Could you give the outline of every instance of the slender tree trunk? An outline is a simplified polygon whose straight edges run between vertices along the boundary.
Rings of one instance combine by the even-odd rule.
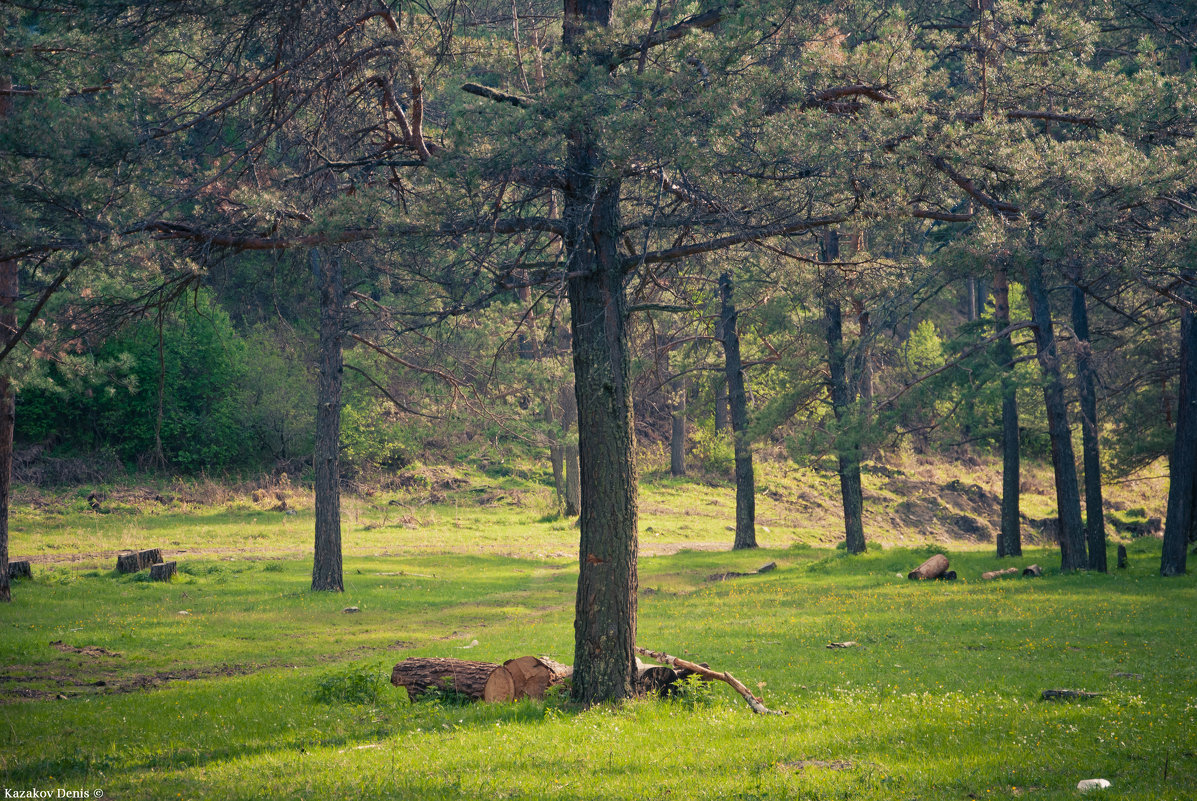
[[[1084,529],[1081,517],[1080,495],[1058,354],[1052,325],[1050,305],[1040,266],[1035,265],[1027,269],[1027,293],[1030,306],[1039,362],[1044,378],[1044,395],[1055,478],[1060,530],[1061,568],[1064,572],[1085,569],[1087,565]]]
[[[566,516],[575,516],[581,513],[581,484],[577,434],[574,428],[577,422],[577,402],[574,385],[570,384],[562,388],[561,398],[562,412],[562,442],[565,478],[565,499],[564,508]]]
[[[1174,445],[1170,461],[1170,481],[1161,566],[1161,576],[1185,575],[1186,567],[1186,549],[1197,523],[1197,316],[1188,309],[1183,309],[1181,317],[1180,366],[1180,381]]]
[[[755,525],[755,484],[751,443],[748,437],[747,401],[737,329],[738,315],[734,302],[732,279],[730,273],[723,273],[719,280],[721,300],[721,323],[729,404],[733,432],[736,492],[736,528],[733,549],[756,548]]]
[[[550,459],[554,480],[555,491],[559,507],[563,509],[565,505],[566,491],[564,465],[564,445],[559,442],[552,442],[550,446]]]
[[[997,545],[997,557],[1021,556],[1020,505],[1020,449],[1017,398],[1017,385],[1012,374],[1014,354],[1013,344],[1008,336],[995,343],[995,357],[1001,371],[1002,405],[1002,452],[1003,456],[1001,522]],[[999,270],[995,273],[992,290],[995,307],[995,328],[1000,332],[1010,325],[1008,282],[1006,270]]]
[[[319,369],[314,462],[315,470],[315,540],[312,591],[343,591],[340,510],[339,442],[343,367],[342,355],[343,321],[343,282],[339,259],[313,250],[310,257],[318,279],[320,295]]]
[[[1077,377],[1080,402],[1084,471],[1088,569],[1107,573],[1107,553],[1104,519],[1097,413],[1095,378],[1087,313],[1083,289],[1076,284],[1072,291],[1072,313],[1073,329],[1077,339]]]
[[[8,548],[14,426],[15,422],[15,393],[8,375],[8,366],[0,363],[0,602],[11,601]],[[17,260],[0,261],[0,344],[6,346],[17,331],[16,304],[19,297],[19,269]],[[12,88],[11,77],[0,76],[0,113],[0,119],[7,117],[12,111],[12,96],[6,92]]]
[[[165,372],[164,337],[164,311],[160,306],[158,310],[157,321],[158,380],[157,389],[157,405],[154,434],[155,460],[157,468],[163,472],[166,467],[166,461],[161,437],[164,419]]]
[[[670,466],[671,475],[678,477],[686,475],[685,457],[686,435],[686,387],[684,379],[675,379],[671,382],[672,390],[671,461]]]
[[[729,401],[726,381],[724,376],[717,376],[714,380],[715,397],[714,402],[714,427],[716,432],[722,432],[729,428]],[[723,337],[721,330],[716,330],[716,338],[722,341]]]
[[[622,699],[632,695],[636,668],[634,651],[637,619],[637,487],[630,371],[625,324],[627,309],[623,270],[617,244],[621,233],[619,180],[610,176],[601,151],[600,133],[582,119],[569,130],[566,152],[567,173],[563,207],[568,280],[578,418],[581,483],[580,564],[575,613],[575,658],[571,695],[575,701],[590,704]],[[602,53],[586,52],[584,32],[588,27],[609,28],[613,0],[564,0],[563,45],[579,63],[581,75],[602,62]]]
[[[866,545],[863,529],[863,498],[860,465],[860,450],[855,431],[851,431],[851,409],[852,399],[846,371],[847,361],[843,343],[841,306],[838,300],[829,299],[825,302],[826,330],[832,404],[838,426],[837,437],[837,456],[845,525],[845,545],[850,554],[864,553]],[[838,233],[831,231],[826,234],[824,242],[825,261],[832,262],[839,258]]]

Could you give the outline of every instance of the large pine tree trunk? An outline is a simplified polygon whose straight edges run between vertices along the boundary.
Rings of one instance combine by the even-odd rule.
[[[736,527],[733,549],[756,548],[755,525],[755,484],[752,452],[748,434],[747,400],[737,328],[738,314],[734,303],[732,279],[730,273],[723,273],[719,280],[721,303],[721,320],[729,405],[733,433],[736,493]]]
[[[311,587],[313,591],[343,591],[340,510],[339,442],[343,369],[343,282],[339,259],[313,250],[311,256],[320,291],[319,368],[314,462],[315,472],[315,532],[314,561]]]
[[[1097,417],[1095,377],[1086,305],[1083,290],[1076,284],[1072,291],[1072,315],[1073,329],[1077,339],[1077,378],[1081,415],[1088,561],[1088,569],[1107,573],[1107,561]]]
[[[1181,317],[1180,366],[1179,400],[1176,419],[1174,447],[1170,461],[1170,481],[1161,566],[1161,575],[1166,576],[1184,575],[1186,568],[1186,549],[1197,523],[1197,315],[1188,309],[1183,309]]]
[[[672,424],[671,428],[670,467],[671,475],[678,477],[686,475],[685,457],[686,435],[686,388],[684,379],[675,378],[671,383]]]
[[[14,424],[15,420],[15,394],[8,376],[8,366],[0,362],[0,601],[11,601],[8,548]],[[0,261],[0,347],[5,347],[16,332],[16,302],[19,296],[19,280],[18,263],[14,260]],[[12,96],[6,92],[12,88],[11,77],[0,75],[0,119],[9,116],[12,108]]]
[[[1081,517],[1080,495],[1060,367],[1052,323],[1049,301],[1040,267],[1036,264],[1027,269],[1027,290],[1039,360],[1044,380],[1044,396],[1055,479],[1060,529],[1061,568],[1064,572],[1087,568],[1084,528]]]
[[[847,360],[843,343],[841,306],[839,300],[829,299],[825,303],[825,315],[831,397],[835,418],[839,425],[837,455],[845,528],[845,544],[849,553],[857,554],[865,551],[866,545],[863,529],[863,498],[860,465],[860,450],[855,433],[846,430],[850,425],[852,397],[847,376]],[[838,233],[831,231],[826,234],[824,242],[824,259],[830,263],[839,259]]]
[[[1012,374],[1014,354],[1013,344],[1008,336],[996,342],[995,357],[1002,375],[1002,452],[1003,456],[1001,522],[997,545],[997,556],[1021,556],[1020,507],[1020,447],[1016,384]],[[992,290],[995,308],[995,328],[1000,332],[1010,325],[1008,282],[1006,270],[999,270],[995,273]]]

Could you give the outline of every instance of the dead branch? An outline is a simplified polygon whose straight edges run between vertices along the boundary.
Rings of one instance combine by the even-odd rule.
[[[702,665],[675,657],[668,654],[636,646],[635,652],[647,657],[674,667],[690,671],[709,680],[716,680],[725,682],[740,694],[757,714],[772,714],[785,715],[785,711],[771,710],[764,706],[760,698],[755,696],[739,681],[726,672],[718,672]]]

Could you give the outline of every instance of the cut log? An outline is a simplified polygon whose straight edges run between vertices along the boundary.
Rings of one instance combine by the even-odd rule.
[[[1043,574],[1042,569],[1038,564],[1033,564],[1024,569],[1022,572],[1022,577],[1041,577]]]
[[[1006,576],[1014,575],[1019,573],[1019,570],[1016,566],[1007,568],[983,573],[981,577],[984,580],[991,580]]]
[[[770,710],[739,681],[726,672],[719,672],[702,665],[678,658],[665,653],[659,652],[636,646],[635,652],[673,667],[689,671],[706,679],[722,681],[730,686],[746,700],[755,713],[762,714],[787,714],[782,711]]]
[[[481,700],[489,703],[500,702],[509,702],[515,700],[515,684],[511,673],[504,666],[500,665],[490,674],[484,685]]]
[[[949,560],[944,554],[936,554],[928,559],[917,568],[908,574],[908,579],[913,580],[927,580],[935,578],[946,572],[949,566]]]
[[[934,580],[941,581],[953,581],[957,579],[957,572],[953,570],[948,570],[934,577]]]
[[[1117,551],[1117,569],[1125,569],[1128,565],[1128,556],[1126,548],[1124,544],[1119,544]]]
[[[119,573],[135,573],[147,568],[154,564],[163,562],[161,550],[156,548],[126,553],[118,555],[116,568]]]
[[[10,580],[20,578],[32,579],[31,561],[26,560],[19,560],[8,562],[8,571]]]
[[[1042,700],[1089,700],[1100,697],[1101,693],[1090,692],[1070,689],[1051,689],[1043,691],[1041,696]]]
[[[558,663],[546,657],[525,656],[505,661],[502,666],[512,679],[513,699],[532,698],[538,699],[543,698],[548,687],[560,684],[572,676],[572,667]],[[501,677],[497,682],[502,682]]]
[[[177,573],[175,561],[154,564],[150,566],[150,580],[157,581],[169,582]]]
[[[483,698],[485,686],[490,676],[500,665],[492,663],[433,657],[412,657],[394,665],[390,682],[396,686],[405,688],[412,701],[431,691],[449,691],[476,700]]]

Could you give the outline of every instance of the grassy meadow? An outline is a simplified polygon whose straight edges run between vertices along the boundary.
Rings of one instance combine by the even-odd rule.
[[[986,542],[950,541],[882,525],[907,498],[884,499],[893,476],[870,477],[879,545],[855,559],[836,549],[823,489],[767,467],[761,483],[762,550],[728,552],[732,489],[720,483],[646,477],[641,520],[639,643],[730,671],[787,716],[757,716],[725,685],[692,685],[681,698],[579,710],[560,697],[507,705],[459,705],[449,698],[412,703],[387,681],[391,665],[409,656],[443,656],[494,661],[531,653],[571,662],[576,529],[553,513],[544,485],[519,476],[461,476],[430,470],[414,484],[346,500],[345,594],[310,593],[311,499],[285,485],[233,490],[214,485],[104,488],[101,515],[87,508],[88,490],[22,491],[14,517],[12,555],[34,557],[35,580],[14,585],[14,602],[0,611],[0,785],[9,790],[83,791],[116,799],[512,799],[517,798],[858,799],[1075,798],[1080,779],[1103,777],[1113,784],[1100,798],[1197,799],[1197,581],[1158,578],[1158,540],[1129,540],[1130,567],[1107,575],[1058,575],[1055,551],[1030,547],[1023,558],[999,563]],[[153,546],[179,562],[180,576],[168,585],[114,573],[114,554],[121,548]],[[958,582],[911,583],[904,574],[939,549],[949,554]],[[984,570],[1036,562],[1047,568],[1042,579],[979,580]],[[1038,700],[1049,687],[1100,692],[1097,699],[1062,703]],[[759,576],[711,582],[712,573],[752,570],[769,560],[779,569]],[[933,465],[907,465],[901,479],[946,483],[956,476],[919,474]]]

